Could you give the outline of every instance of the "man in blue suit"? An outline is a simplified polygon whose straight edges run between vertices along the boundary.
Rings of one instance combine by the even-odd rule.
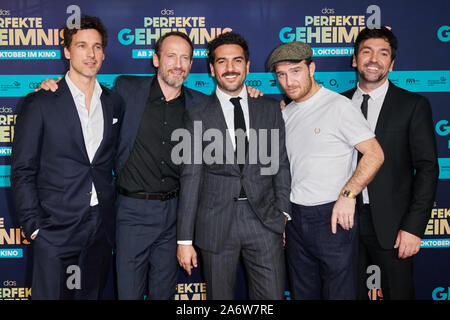
[[[104,59],[104,50],[107,43],[106,29],[97,17],[82,16],[79,29],[64,28],[64,54],[71,64],[69,70],[55,92],[45,91],[29,94],[22,105],[17,117],[16,132],[13,146],[11,172],[11,184],[16,212],[26,237],[33,242],[33,266],[32,299],[100,299],[111,265],[115,231],[114,200],[115,196],[115,183],[112,175],[120,126],[123,114],[123,101],[119,96],[99,84],[96,77]]]
[[[164,35],[156,42],[153,63],[157,70],[155,77],[121,76],[116,80],[115,89],[126,101],[124,119],[119,140],[117,164],[119,195],[116,203],[117,211],[117,253],[116,262],[119,299],[139,299],[164,300],[173,299],[179,271],[176,256],[176,221],[178,202],[179,176],[180,166],[173,163],[170,152],[175,143],[170,140],[173,130],[183,127],[183,120],[185,109],[202,102],[206,95],[182,86],[189,74],[193,59],[193,46],[189,36],[180,32],[171,32]]]

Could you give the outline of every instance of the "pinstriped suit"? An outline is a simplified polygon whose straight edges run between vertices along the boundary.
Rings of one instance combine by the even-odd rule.
[[[268,154],[275,152],[279,157],[279,170],[274,175],[261,175],[260,169],[270,165],[263,166],[259,158],[256,164],[249,164],[249,154],[242,172],[236,162],[226,163],[226,151],[223,152],[223,164],[184,164],[180,179],[181,187],[177,223],[177,240],[193,240],[195,245],[200,248],[207,287],[207,295],[209,299],[232,299],[234,295],[234,286],[236,270],[240,254],[246,268],[249,284],[249,295],[251,299],[281,299],[284,291],[284,257],[282,243],[282,234],[284,230],[284,216],[282,212],[290,213],[290,179],[289,164],[285,147],[285,133],[284,124],[278,102],[272,99],[263,97],[256,99],[248,97],[250,128],[256,130],[258,138],[262,138],[257,129],[279,129],[279,147],[276,151],[270,140],[270,130],[267,136]],[[187,111],[185,121],[187,129],[194,135],[194,122],[202,121],[202,134],[209,129],[217,129],[222,133],[223,145],[231,145],[224,116],[217,96],[214,94],[203,103]],[[242,185],[249,201],[234,201],[239,195]],[[196,152],[203,152],[211,142],[206,140]]]

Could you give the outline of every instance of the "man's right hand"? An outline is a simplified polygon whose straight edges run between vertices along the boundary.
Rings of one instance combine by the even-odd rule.
[[[63,77],[58,77],[56,81],[54,79],[48,78],[41,83],[40,88],[35,89],[35,92],[40,91],[38,90],[42,89],[46,91],[50,90],[53,92],[55,92],[58,88],[58,84],[57,84],[62,78]]]
[[[185,269],[189,276],[190,275],[192,274],[191,270],[196,267],[197,267],[197,255],[195,250],[193,246],[191,245],[185,245],[179,244],[177,250],[177,258],[180,266]]]

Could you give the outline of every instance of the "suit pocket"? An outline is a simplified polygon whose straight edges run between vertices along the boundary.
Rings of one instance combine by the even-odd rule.
[[[49,188],[37,188],[38,194],[38,196],[41,202],[51,202],[60,204],[62,202],[63,194],[64,194],[61,190],[57,190]]]

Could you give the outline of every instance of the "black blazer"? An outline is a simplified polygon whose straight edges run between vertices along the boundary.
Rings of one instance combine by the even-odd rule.
[[[214,94],[206,101],[188,110],[185,118],[186,127],[195,138],[196,127],[201,122],[201,136],[207,131],[214,130],[221,133],[222,146],[231,146],[231,161],[227,161],[227,152],[223,150],[222,159],[216,163],[188,164],[183,165],[180,178],[181,189],[177,221],[177,240],[193,240],[196,245],[202,249],[215,252],[220,251],[229,235],[230,226],[234,215],[236,204],[234,198],[238,197],[242,186],[244,187],[249,203],[262,223],[269,229],[276,233],[282,234],[284,230],[284,212],[289,214],[291,209],[289,200],[291,180],[289,163],[285,146],[285,134],[284,123],[278,102],[273,99],[262,97],[255,99],[248,97],[249,116],[250,124],[249,139],[255,138],[250,132],[253,128],[258,138],[258,146],[250,143],[249,150],[253,147],[261,148],[260,139],[267,139],[268,154],[275,155],[278,161],[278,170],[274,167],[271,175],[261,174],[261,168],[267,168],[271,166],[263,164],[259,158],[255,161],[249,161],[249,154],[254,154],[250,150],[247,154],[247,160],[241,173],[236,160],[224,117],[218,97]],[[202,154],[212,141],[204,141],[198,144],[197,154]],[[278,147],[271,140],[271,129],[277,129],[279,133]],[[259,129],[268,129],[266,138],[262,135]],[[191,150],[195,150],[197,145],[195,141]]]
[[[120,133],[118,149],[118,154],[115,167],[117,175],[125,164],[129,157],[134,144],[149,94],[152,82],[157,79],[153,76],[136,76],[124,75],[117,78],[113,90],[121,96],[125,102],[124,107],[124,119]],[[185,102],[185,107],[188,108],[197,104],[205,100],[207,96],[204,94],[188,88],[184,86]]]
[[[39,229],[38,237],[45,237],[47,241],[57,246],[68,245],[78,246],[84,244],[72,243],[77,227],[83,224],[90,205],[92,183],[94,183],[97,193],[102,224],[105,228],[109,241],[113,246],[115,237],[115,212],[114,208],[115,188],[112,172],[123,111],[122,100],[117,94],[102,86],[101,102],[103,111],[104,125],[103,139],[91,163],[86,150],[80,121],[73,98],[65,80],[62,79],[56,92],[42,90],[28,95],[22,105],[17,117],[16,130],[12,148],[11,167],[11,185],[16,212],[25,234],[28,239],[35,230]]]
[[[393,249],[399,229],[403,230],[422,238],[433,206],[439,173],[439,168],[437,158],[437,149],[434,128],[430,103],[425,97],[402,89],[389,82],[389,87],[384,100],[375,130],[376,137],[384,152],[385,159],[383,164],[376,176],[368,186],[368,190],[374,227],[380,245],[386,249]],[[351,100],[356,88],[342,94]]]

